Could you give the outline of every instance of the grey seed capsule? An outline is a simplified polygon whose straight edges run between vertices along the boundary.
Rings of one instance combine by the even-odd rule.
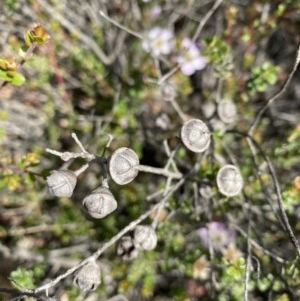
[[[231,101],[227,100],[223,100],[219,102],[217,110],[219,118],[225,123],[230,124],[230,123],[234,123],[237,119],[237,110],[235,104]]]
[[[219,191],[224,195],[228,197],[231,197],[236,195],[240,193],[243,187],[243,179],[241,174],[239,170],[236,166],[228,164],[224,166],[218,171],[216,180]]]
[[[83,291],[92,291],[96,289],[101,282],[101,271],[99,266],[95,261],[91,261],[78,270],[74,277],[74,282],[73,280],[74,285],[78,287]]]
[[[181,139],[184,145],[190,150],[197,153],[203,152],[209,147],[211,139],[211,135],[209,130],[205,123],[202,121],[198,119],[190,119],[184,123],[181,129]]]
[[[138,174],[139,159],[136,153],[131,149],[124,147],[118,149],[114,152],[110,158],[109,163],[109,171],[110,175],[114,182],[120,185],[124,185],[132,181]]]
[[[70,197],[72,194],[75,187],[77,181],[77,177],[75,173],[75,172],[67,170],[54,170],[50,172],[50,174],[46,179],[49,190],[52,195],[59,197]]]
[[[84,208],[85,208],[91,217],[98,219],[104,218],[105,217],[114,211],[117,207],[117,203],[114,197],[108,188],[104,187],[100,187],[84,198],[83,203]]]
[[[134,242],[135,245],[137,249],[148,250],[152,250],[156,247],[157,243],[157,237],[155,232],[153,228],[149,226],[142,225],[138,225],[134,230],[133,238]]]
[[[162,97],[165,101],[171,101],[175,99],[177,94],[175,85],[172,84],[168,82],[164,82],[163,84],[162,82],[160,89],[160,93]]]
[[[134,242],[131,236],[127,235],[129,236],[123,236],[119,241],[117,248],[117,255],[121,257],[124,260],[131,260],[137,257],[138,255],[138,250],[135,246]]]

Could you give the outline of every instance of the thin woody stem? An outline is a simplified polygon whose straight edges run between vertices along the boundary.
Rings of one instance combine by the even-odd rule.
[[[57,156],[61,158],[64,162],[71,160],[71,159],[80,158],[86,159],[90,161],[95,159],[95,157],[94,155],[87,152],[74,153],[72,152],[61,152],[47,148],[46,147],[45,151],[52,154]]]
[[[17,71],[20,71],[22,68],[24,64],[29,58],[32,54],[34,50],[37,46],[38,45],[37,42],[33,42],[28,49],[25,55],[22,59],[20,63],[17,66]]]
[[[76,133],[73,132],[71,135],[74,140],[79,147],[82,151],[84,153],[88,153],[85,149],[84,147],[78,138],[76,134]]]
[[[143,39],[143,36],[137,32],[134,31],[124,26],[112,19],[108,16],[101,10],[99,12],[101,16],[105,18],[108,21],[117,27],[140,39]]]
[[[248,132],[249,134],[250,135],[254,135],[253,134],[259,123],[262,117],[262,116],[269,106],[271,106],[274,101],[285,91],[292,79],[294,75],[297,70],[298,66],[300,62],[300,46],[299,44],[296,59],[293,68],[293,69],[286,80],[281,89],[273,95],[261,109],[258,113],[256,118],[255,119]]]
[[[84,165],[79,169],[74,172],[76,175],[77,176],[78,176],[83,172],[89,167],[89,164],[88,163]]]
[[[173,172],[168,170],[164,168],[159,168],[143,165],[138,165],[137,167],[139,171],[155,174],[161,175],[166,177],[176,179],[180,179],[182,178],[182,174],[179,172]]]

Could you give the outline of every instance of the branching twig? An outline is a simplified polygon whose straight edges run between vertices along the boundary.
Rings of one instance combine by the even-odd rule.
[[[251,262],[252,254],[251,250],[250,233],[251,218],[252,216],[251,211],[248,207],[247,211],[248,215],[247,238],[247,247],[246,266],[245,276],[244,295],[244,300],[247,301],[248,301],[249,288],[249,284],[251,268]]]
[[[178,179],[182,178],[182,174],[179,172],[174,172],[170,171],[165,168],[159,168],[150,166],[142,165],[138,165],[138,167],[137,167],[139,171],[150,173],[164,176],[169,178]]]
[[[300,62],[300,46],[298,46],[297,54],[295,62],[292,70],[281,89],[270,98],[267,102],[261,109],[258,113],[255,119],[248,132],[250,136],[252,136],[262,117],[262,116],[268,107],[272,105],[272,104],[281,94],[285,92],[285,91],[292,79],[297,69]]]
[[[297,256],[300,260],[300,246],[298,240],[295,235],[290,225],[287,215],[286,215],[283,203],[281,191],[273,165],[270,160],[268,156],[264,153],[259,145],[254,138],[250,135],[246,133],[240,133],[236,131],[230,131],[244,136],[245,136],[249,145],[251,149],[254,149],[255,147],[260,150],[260,152],[264,159],[267,165],[274,185],[277,198],[277,200],[279,211],[280,220],[284,229],[288,235],[290,239],[296,250]]]
[[[45,151],[59,157],[64,161],[68,161],[72,159],[81,158],[86,159],[89,161],[91,161],[95,159],[96,157],[95,155],[91,154],[87,151],[85,149],[75,133],[72,133],[71,135],[81,150],[82,152],[77,153],[71,152],[61,152],[47,148],[46,149]]]
[[[18,299],[17,300],[23,299],[25,296],[33,298],[37,300],[48,301],[56,301],[53,298],[37,294],[31,291],[20,291],[15,289],[5,288],[1,288],[0,286],[0,292],[3,293],[9,294],[15,296],[14,299],[11,299],[7,301]]]
[[[243,236],[247,239],[249,239],[249,241],[251,245],[264,253],[274,259],[278,262],[282,264],[287,262],[288,261],[279,256],[268,250],[262,246],[257,242],[254,239],[250,238],[248,234],[240,227],[234,222],[232,221],[236,220],[232,217],[231,218],[231,225]]]
[[[217,0],[214,4],[213,6],[201,20],[201,21],[198,26],[198,27],[195,32],[192,39],[193,42],[197,42],[196,41],[205,25],[215,12],[222,3],[225,0]]]
[[[112,19],[108,16],[101,10],[99,12],[101,16],[105,18],[108,21],[117,27],[130,34],[140,39],[143,39],[143,36],[137,32],[130,29],[126,27]]]

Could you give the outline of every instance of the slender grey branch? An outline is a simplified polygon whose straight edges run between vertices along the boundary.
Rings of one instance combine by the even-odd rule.
[[[249,241],[253,247],[254,247],[260,250],[267,255],[274,259],[278,262],[281,263],[285,263],[288,261],[283,258],[266,249],[253,239],[251,239],[245,231],[234,222],[232,222],[236,219],[232,217],[229,218],[233,221],[231,221],[231,225],[243,236],[247,239],[249,238]]]
[[[300,44],[298,47],[296,59],[292,70],[285,82],[280,90],[273,95],[261,109],[258,113],[255,119],[248,132],[250,134],[248,135],[253,135],[253,133],[258,125],[262,117],[262,116],[268,107],[272,105],[272,104],[286,89],[290,83],[298,67],[300,60]]]
[[[86,152],[74,153],[76,152],[61,152],[47,148],[46,147],[45,151],[52,154],[57,156],[59,157],[64,161],[68,161],[72,159],[81,158],[86,159],[89,161],[95,159],[95,156]]]
[[[14,296],[14,299],[18,298],[22,298],[26,296],[29,297],[39,300],[48,301],[52,301],[56,300],[50,297],[39,295],[31,291],[20,291],[15,289],[5,288],[1,288],[0,286],[0,292],[3,293],[9,294]],[[12,300],[14,300],[13,299],[9,299]]]
[[[267,162],[268,167],[270,171],[271,176],[274,183],[276,192],[279,210],[279,212],[284,223],[285,227],[285,229],[288,235],[296,250],[298,258],[300,259],[300,247],[299,242],[294,233],[291,227],[287,216],[284,208],[281,191],[277,178],[273,165],[270,160],[268,156],[266,156],[265,159]]]
[[[73,132],[71,135],[71,136],[77,144],[82,151],[84,153],[88,153],[85,149],[84,147],[78,138],[76,134],[76,133]]]
[[[201,20],[201,21],[198,26],[198,27],[195,32],[192,39],[193,42],[197,42],[196,41],[205,25],[211,17],[215,12],[220,5],[221,5],[224,0],[217,0],[213,6]]]
[[[170,171],[165,168],[159,168],[150,166],[142,165],[138,165],[137,167],[139,171],[155,174],[162,175],[169,178],[178,179],[182,178],[182,174],[179,172],[174,172]]]
[[[117,27],[130,34],[140,39],[143,39],[143,36],[137,32],[134,31],[126,27],[112,19],[108,16],[101,10],[99,12],[102,17],[103,17],[108,21]]]
[[[248,218],[247,237],[247,247],[246,266],[245,276],[244,295],[244,300],[247,301],[248,301],[249,287],[250,276],[251,264],[252,253],[251,250],[250,231],[251,227],[250,226],[251,222],[251,218],[252,214],[251,213],[251,209],[250,211],[248,207],[247,214],[248,212]]]
[[[275,189],[279,211],[279,220],[284,229],[288,235],[290,239],[296,250],[297,256],[299,260],[300,258],[300,247],[299,242],[294,233],[290,225],[287,215],[286,215],[283,203],[281,190],[279,185],[275,171],[272,163],[267,155],[263,152],[259,146],[259,145],[251,135],[247,134],[245,134],[248,143],[251,149],[254,149],[254,145],[260,149],[260,151],[268,167]],[[297,56],[297,61],[299,64],[299,60]]]

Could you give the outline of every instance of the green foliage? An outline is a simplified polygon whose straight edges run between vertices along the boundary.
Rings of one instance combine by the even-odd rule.
[[[35,285],[34,280],[34,271],[30,270],[25,270],[27,269],[21,267],[16,270],[10,273],[12,274],[10,275],[13,280],[13,282],[12,282],[15,287],[19,289],[20,288],[32,289]]]
[[[32,29],[28,30],[25,34],[24,38],[26,43],[29,48],[25,52],[21,47],[19,50],[19,55],[21,58],[21,62],[18,63],[16,59],[12,57],[4,59],[0,59],[0,78],[4,80],[0,89],[4,86],[5,83],[10,83],[14,85],[22,85],[25,81],[25,77],[19,72],[23,65],[31,55],[36,45],[41,45],[46,43],[50,38],[50,36],[42,25],[38,23],[34,25]],[[12,0],[11,2],[8,2],[9,7],[13,8],[15,4]]]
[[[24,76],[17,71],[17,63],[15,59],[13,58],[10,58],[6,59],[0,59],[0,78],[15,85],[22,85],[25,81],[25,80]]]
[[[250,93],[261,92],[265,92],[268,88],[270,85],[274,85],[276,83],[277,79],[278,67],[274,66],[269,62],[265,62],[260,66],[255,66],[251,69],[250,74],[250,76],[247,85],[248,90],[249,89]]]
[[[204,50],[203,54],[208,57],[208,58],[213,64],[216,75],[217,76],[221,78],[225,78],[231,75],[232,67],[233,69],[232,59],[231,48],[229,44],[224,41],[221,37],[215,36],[214,37],[208,38],[204,40],[205,49]]]
[[[4,0],[3,6],[4,10],[10,11],[14,9],[18,1],[19,0]]]
[[[139,282],[141,286],[141,289],[143,296],[148,297],[152,295],[155,281],[156,268],[155,270],[154,256],[151,251],[143,254],[131,264],[127,272],[128,272],[127,278],[128,284],[129,288],[135,285]]]

